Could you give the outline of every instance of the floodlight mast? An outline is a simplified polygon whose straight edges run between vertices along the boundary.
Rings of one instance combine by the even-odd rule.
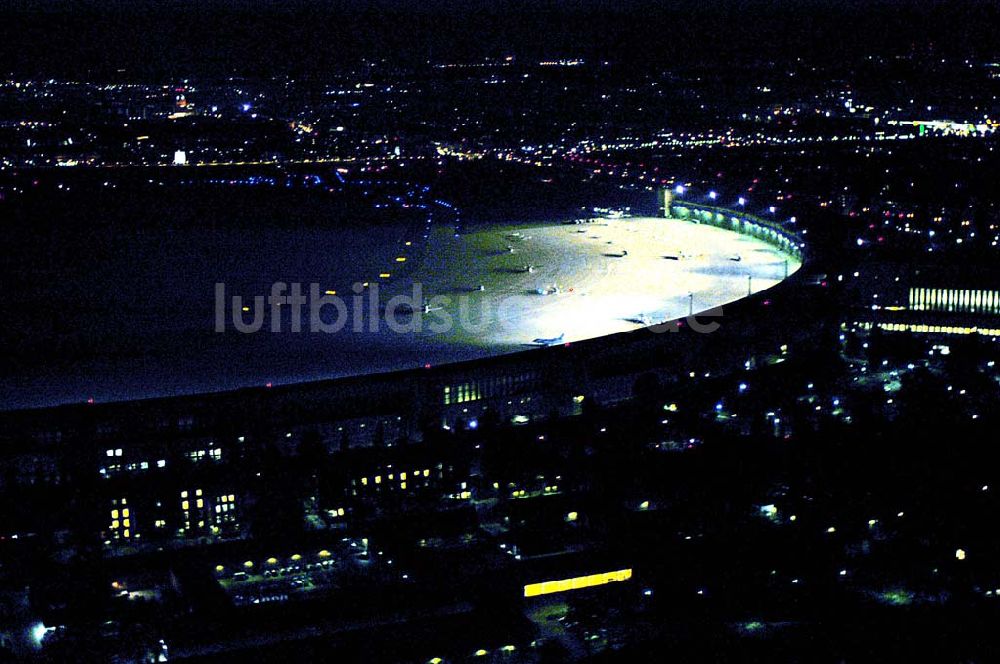
[[[671,210],[673,199],[673,192],[667,186],[660,189],[660,202],[661,200],[660,210],[664,218],[669,218],[671,215]]]

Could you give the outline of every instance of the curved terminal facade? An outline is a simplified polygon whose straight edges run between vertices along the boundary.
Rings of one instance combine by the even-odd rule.
[[[679,219],[688,220],[701,224],[706,224],[732,231],[764,242],[787,254],[800,264],[803,260],[805,244],[797,235],[779,224],[756,216],[728,209],[705,205],[685,203],[675,203],[670,206],[671,214]]]
[[[193,429],[206,418],[188,411],[209,412],[208,420],[225,419],[224,413],[251,400],[300,411],[319,401],[335,432],[352,427],[361,446],[380,428],[379,439],[417,438],[428,422],[464,427],[489,408],[503,418],[518,421],[578,408],[584,397],[610,402],[630,397],[636,375],[652,372],[664,381],[739,368],[751,363],[758,344],[773,352],[785,345],[790,329],[777,315],[786,293],[795,292],[804,258],[802,240],[778,224],[734,210],[675,201],[665,207],[669,217],[599,218],[541,225],[486,229],[459,235],[449,232],[431,238],[423,257],[412,261],[412,269],[382,279],[383,302],[421,287],[426,324],[419,331],[394,332],[383,325],[376,334],[349,337],[342,353],[350,357],[350,342],[376,346],[383,358],[376,374],[363,375],[372,368],[347,366],[343,376],[327,380],[209,394],[80,407],[70,406],[6,414],[5,419],[48,426],[54,421],[41,413],[107,413],[111,419],[131,419],[130,411],[164,412],[163,416],[135,418]],[[445,332],[431,328],[447,315],[452,320]],[[283,418],[264,409],[260,416]]]
[[[451,237],[438,248],[450,261],[470,255],[474,263],[438,269],[428,256],[418,270],[431,286],[448,283],[483,300],[517,294],[519,303],[510,305],[519,325],[486,327],[477,336],[459,327],[453,343],[483,353],[476,359],[343,378],[195,395],[109,403],[71,405],[0,413],[0,469],[9,489],[64,486],[78,472],[108,480],[99,486],[101,501],[106,499],[110,526],[103,534],[107,548],[129,550],[140,537],[187,541],[241,536],[242,493],[234,479],[216,478],[210,490],[201,485],[181,486],[173,496],[143,482],[149,474],[178,474],[178,481],[189,482],[191,469],[242,459],[252,450],[275,447],[280,453],[295,454],[306,441],[352,462],[350,491],[359,499],[382,486],[401,464],[413,475],[402,480],[398,490],[417,483],[447,487],[460,476],[460,462],[443,458],[440,445],[414,445],[434,430],[474,430],[484,418],[515,424],[580,413],[588,403],[611,404],[632,397],[640,380],[655,380],[667,391],[685,389],[687,382],[778,361],[798,344],[809,345],[819,316],[810,308],[816,299],[801,276],[802,247],[793,236],[752,217],[713,208],[674,208],[673,217],[594,220]],[[529,253],[536,269],[512,272],[503,267]],[[496,239],[516,233],[513,253]],[[118,516],[127,508],[131,515],[128,527]],[[396,448],[387,457],[379,448]]]

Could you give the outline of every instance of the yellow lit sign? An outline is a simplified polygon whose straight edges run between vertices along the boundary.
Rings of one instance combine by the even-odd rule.
[[[628,581],[632,576],[632,568],[594,574],[579,577],[528,584],[524,586],[524,597],[532,597],[604,585],[615,582]]]

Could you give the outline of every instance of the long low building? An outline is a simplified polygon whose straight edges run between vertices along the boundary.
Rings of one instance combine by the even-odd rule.
[[[906,333],[937,340],[944,340],[965,337],[982,337],[993,339],[1000,337],[1000,276],[993,267],[965,266],[960,275],[948,266],[927,265],[915,267],[890,264],[874,264],[859,272],[842,276],[852,293],[855,305],[848,320],[843,321],[843,328],[865,332],[876,329],[890,333]]]

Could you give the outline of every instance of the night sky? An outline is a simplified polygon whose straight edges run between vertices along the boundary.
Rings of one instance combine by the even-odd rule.
[[[867,2],[718,0],[714,2],[627,0],[574,0],[570,2],[403,0],[321,2],[316,0],[254,2],[142,0],[135,2],[5,2],[0,9],[0,68],[18,74],[172,78],[187,75],[269,74],[273,73],[314,74],[363,57],[394,60],[465,59],[512,52],[527,57],[568,55],[636,62],[753,53],[767,58],[791,54],[835,58],[861,47],[896,52],[929,47],[960,56],[972,55],[992,45],[1000,11],[995,3],[973,0],[958,2]]]

